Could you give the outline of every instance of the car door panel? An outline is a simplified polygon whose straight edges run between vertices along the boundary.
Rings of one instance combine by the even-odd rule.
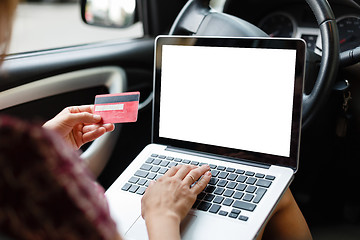
[[[31,53],[18,54],[7,57],[1,69],[0,74],[1,81],[0,84],[0,91],[2,91],[37,80],[63,73],[99,66],[117,65],[125,69],[130,68],[144,69],[152,71],[153,65],[153,50],[154,39],[139,39],[135,41],[127,41],[100,43],[60,49],[56,50],[50,50]],[[131,84],[131,78],[128,83]]]
[[[132,151],[130,146],[123,148],[117,148],[119,139],[126,139],[125,146],[133,138],[140,138],[136,147],[146,145],[150,140],[150,127],[151,117],[152,81],[153,55],[153,39],[140,39],[131,41],[91,44],[83,46],[14,55],[8,57],[1,68],[0,75],[0,114],[6,114],[33,121],[42,123],[51,118],[67,106],[75,105],[92,104],[96,94],[123,92],[128,91],[140,91],[141,95],[139,110],[139,121],[144,124],[133,123],[130,128],[134,130],[127,131],[127,126],[123,129],[126,124],[116,124],[116,129],[111,133],[106,134],[92,143],[87,145],[83,148],[84,152],[81,156],[89,165],[96,178],[100,174],[105,166],[114,155],[123,161],[113,160],[116,165],[112,164],[112,175],[103,173],[102,181],[110,183],[127,165],[132,160],[133,154],[126,153],[128,157],[121,156],[124,151]]]
[[[10,89],[4,91],[0,93],[0,110],[9,108],[15,106],[28,103],[51,96],[57,96],[64,93],[100,86],[105,86],[109,93],[115,93],[124,92],[126,89],[126,78],[125,73],[120,67],[100,67],[96,68],[76,71],[55,76],[32,82]],[[94,141],[81,156],[88,165],[95,176],[98,176],[103,169],[108,160],[113,149],[120,131],[120,127],[118,127],[112,133],[108,133]],[[42,111],[46,107],[36,106],[33,102],[34,108],[24,106],[20,108],[20,110],[37,108]],[[51,101],[48,106],[52,107]],[[30,113],[28,116],[34,115]]]

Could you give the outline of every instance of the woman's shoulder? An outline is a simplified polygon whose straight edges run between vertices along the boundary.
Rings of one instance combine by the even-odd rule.
[[[109,239],[117,232],[115,224],[110,215],[102,187],[97,184],[77,152],[64,141],[56,133],[43,128],[39,125],[8,116],[0,116],[0,192],[6,193],[6,198],[2,200],[0,208],[0,232],[12,237],[17,236],[21,238],[25,234],[45,234],[47,240],[64,236],[63,240],[69,238],[80,239]]]

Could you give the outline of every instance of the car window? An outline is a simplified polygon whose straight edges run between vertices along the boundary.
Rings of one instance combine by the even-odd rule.
[[[220,12],[222,12],[225,4],[226,0],[210,0],[210,6],[214,9]]]
[[[125,29],[96,27],[88,25],[82,22],[81,17],[79,0],[28,0],[26,1],[21,1],[18,6],[15,17],[11,43],[10,44],[9,53],[17,53],[57,48],[82,44],[122,38],[127,39],[142,37],[144,35],[143,32],[142,24],[139,22]]]

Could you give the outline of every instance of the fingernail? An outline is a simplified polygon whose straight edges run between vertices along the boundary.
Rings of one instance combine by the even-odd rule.
[[[103,125],[103,128],[104,126],[107,131],[109,130],[107,129],[111,129],[111,131],[114,131],[115,129],[115,125],[114,128],[112,123],[107,123]]]
[[[201,167],[203,167],[209,169],[210,169],[210,166],[206,164]]]
[[[93,119],[96,121],[100,121],[101,120],[101,116],[99,115],[93,115]]]

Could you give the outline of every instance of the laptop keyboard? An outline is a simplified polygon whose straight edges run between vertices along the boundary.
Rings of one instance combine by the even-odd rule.
[[[212,176],[210,181],[206,188],[199,194],[193,208],[203,211],[245,221],[247,221],[254,210],[265,194],[275,178],[275,176],[238,169],[211,164],[209,164],[211,170]],[[208,164],[164,155],[152,154],[139,169],[135,173],[122,188],[123,191],[127,191],[136,194],[143,195],[150,182],[159,178],[168,171],[168,169],[179,164],[189,164],[199,166]]]

